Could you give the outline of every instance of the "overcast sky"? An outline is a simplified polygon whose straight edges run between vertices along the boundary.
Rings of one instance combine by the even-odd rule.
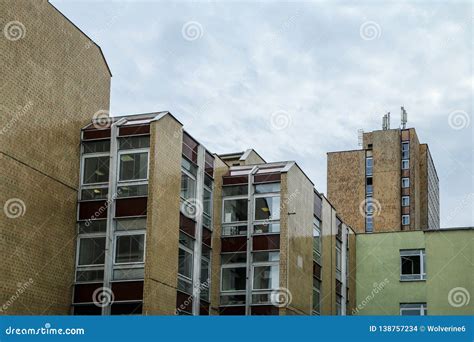
[[[441,227],[474,225],[472,82],[472,5],[468,2],[360,2],[240,2],[222,3],[195,1],[187,2],[155,1],[133,2],[106,1],[102,2],[52,0],[53,4],[101,46],[112,72],[111,115],[118,115],[169,110],[185,125],[185,129],[213,152],[223,153],[255,148],[267,161],[296,160],[313,181],[319,191],[326,192],[326,151],[358,149],[358,129],[369,131],[381,128],[382,114],[392,112],[392,128],[400,126],[400,106],[404,105],[408,113],[408,126],[416,128],[421,141],[429,144],[440,180],[441,202]]]

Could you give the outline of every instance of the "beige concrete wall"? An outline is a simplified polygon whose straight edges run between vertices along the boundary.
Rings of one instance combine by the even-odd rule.
[[[181,177],[182,137],[182,126],[170,115],[166,115],[158,121],[151,123],[149,189],[147,213],[146,259],[145,268],[143,313],[147,315],[174,315],[176,307],[179,240],[180,199]]]
[[[211,315],[217,315],[220,301],[220,279],[221,259],[220,255],[221,251],[221,233],[222,211],[222,176],[228,173],[229,168],[226,163],[221,160],[217,155],[215,155],[214,170],[213,215],[213,227],[212,246],[211,275]]]
[[[79,164],[80,128],[89,122],[96,111],[109,109],[110,75],[99,48],[90,42],[88,38],[46,1],[2,1],[0,5],[2,35],[0,41],[0,49],[2,84],[0,88],[0,203],[3,208],[9,200],[15,200],[23,214],[11,219],[3,209],[0,215],[0,247],[2,258],[0,269],[0,304],[7,304],[0,313],[7,314],[68,314],[70,310],[74,272],[76,202],[79,177]],[[4,32],[14,20],[21,36],[8,35]]]
[[[336,213],[328,201],[323,198],[322,207],[322,225],[321,229],[322,237],[322,249],[321,253],[322,265],[321,303],[321,315],[336,315],[336,266],[336,236],[337,232],[336,219]]]
[[[359,209],[361,203],[365,198],[365,151],[362,150],[358,151],[352,151],[328,153],[327,170],[327,187],[328,199],[336,209],[343,221],[352,227],[356,232],[365,232],[365,220]]]
[[[282,174],[281,213],[281,218],[287,216],[287,219],[281,222],[280,286],[288,289],[292,295],[292,301],[286,309],[285,314],[289,313],[310,315],[312,308],[312,245],[313,239],[312,234],[314,199],[314,190],[313,185],[304,174],[297,166],[293,166],[286,174]]]
[[[429,156],[428,147],[426,144],[420,144],[419,154],[421,155],[419,157],[420,179],[419,187],[420,191],[420,229],[428,229],[428,160]]]
[[[421,225],[421,208],[422,204],[421,197],[421,180],[422,182],[421,173],[421,162],[420,145],[415,129],[410,129],[410,191],[411,195],[410,212],[410,230],[419,230]]]
[[[241,161],[241,165],[248,165],[261,164],[266,162],[253,150],[252,149],[250,153],[244,161]]]

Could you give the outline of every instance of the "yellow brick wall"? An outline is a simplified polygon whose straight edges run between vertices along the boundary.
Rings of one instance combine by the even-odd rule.
[[[3,208],[9,199],[19,199],[24,214],[16,218],[8,218],[4,209],[0,213],[0,248],[2,255],[0,270],[0,304],[1,314],[68,314],[70,310],[74,272],[76,202],[79,172],[80,128],[90,121],[96,111],[109,109],[110,75],[98,47],[90,44],[88,39],[47,1],[1,1],[0,5],[1,21],[0,50],[2,85],[0,92],[0,203]],[[19,36],[5,34],[5,30],[13,24],[16,20]]]
[[[365,153],[362,149],[361,151],[350,151],[344,152],[328,153],[327,170],[327,188],[328,198],[337,211],[342,220],[353,228],[356,232],[365,232],[365,218],[361,214],[359,209],[361,202],[365,200]]]
[[[211,280],[211,315],[217,315],[220,301],[219,297],[220,289],[220,281],[221,259],[220,255],[221,249],[221,232],[222,210],[222,176],[228,173],[229,168],[226,163],[221,160],[217,155],[215,155],[214,170],[213,214],[213,234],[212,241]]]
[[[176,307],[178,263],[181,172],[182,144],[182,126],[170,115],[166,115],[158,121],[151,123],[149,192],[147,212],[147,230],[143,314],[148,315],[174,315]]]

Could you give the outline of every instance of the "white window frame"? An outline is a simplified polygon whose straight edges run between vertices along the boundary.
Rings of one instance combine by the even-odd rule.
[[[409,159],[403,159],[402,162],[402,170],[409,170],[410,166],[410,164]]]
[[[149,178],[150,159],[150,155],[149,148],[145,148],[141,149],[136,149],[122,150],[118,151],[118,159],[117,168],[118,166],[117,175],[117,186],[127,183],[131,183],[135,184],[141,182],[147,182]],[[147,163],[146,178],[137,179],[133,179],[121,180],[121,159],[122,155],[136,154],[140,154],[141,153],[146,153],[147,155]]]
[[[256,194],[254,195],[253,212],[253,222],[255,226],[255,224],[270,223],[279,222],[281,218],[281,196],[280,192],[276,192],[278,193],[274,193]],[[279,209],[279,215],[278,219],[273,218],[269,219],[259,220],[256,219],[256,207],[257,199],[262,198],[267,198],[269,197],[278,197],[280,198]]]
[[[405,226],[406,225],[410,225],[410,215],[408,214],[404,214],[403,216],[402,214],[401,223],[401,224]],[[407,219],[407,221],[405,224],[404,220]]]
[[[79,265],[80,251],[80,244],[82,239],[98,238],[102,238],[106,239],[105,233],[89,233],[85,234],[81,234],[77,237],[76,254],[77,255],[76,260],[76,269],[79,268],[83,269],[84,268],[92,267],[94,268],[99,267],[103,267],[106,263],[98,264]],[[104,257],[104,263],[105,261],[105,255]]]
[[[410,178],[408,177],[403,177],[401,181],[401,187],[404,188],[409,188],[410,186]],[[405,179],[407,183],[405,187],[404,185],[404,181]]]
[[[107,194],[104,198],[96,199],[83,199],[82,196],[82,191],[85,190],[89,190],[99,188],[103,189],[107,189],[109,188],[108,183],[97,183],[100,185],[97,185],[89,184],[81,186],[79,193],[80,201],[83,202],[94,201],[105,200],[103,199],[107,200],[108,196]]]
[[[80,175],[80,184],[81,190],[84,186],[84,188],[93,187],[97,187],[101,185],[106,186],[108,186],[109,181],[104,182],[90,183],[84,183],[84,182],[85,160],[88,159],[100,157],[109,157],[109,161],[110,159],[110,153],[106,152],[99,152],[101,153],[96,153],[84,154],[81,156]],[[109,178],[110,176],[110,166],[109,168]]]
[[[204,195],[205,191],[209,191],[210,193],[210,213],[209,215],[205,213],[204,208],[203,211],[203,216],[207,217],[208,218],[210,222],[210,226],[209,227],[205,227],[207,228],[212,231],[213,231],[213,223],[212,225],[213,217],[213,207],[214,209],[213,202],[214,196],[212,186],[211,188],[205,185],[203,187],[204,191],[203,192],[203,203],[204,201]]]
[[[236,295],[242,294],[246,294],[246,288],[242,290],[224,290],[223,287],[223,279],[224,281],[223,273],[224,269],[231,268],[243,268],[245,271],[247,268],[247,264],[245,263],[233,263],[229,264],[225,264],[221,265],[220,276],[220,292],[223,294],[238,294]]]
[[[410,146],[409,142],[402,142],[402,158],[405,159],[409,159],[410,151]],[[403,152],[408,152],[408,156],[407,158],[403,158]],[[404,148],[407,147],[406,149]]]
[[[246,200],[248,204],[249,197],[247,195],[241,196],[243,195],[239,196],[235,196],[223,197],[222,204],[222,209],[221,213],[222,217],[222,224],[225,225],[237,225],[248,222],[248,216],[249,214],[247,210],[247,220],[243,221],[234,221],[226,222],[225,219],[225,201],[234,200]]]
[[[400,316],[402,316],[402,312],[405,311],[413,311],[418,310],[418,311],[420,314],[420,316],[424,316],[427,315],[427,304],[425,303],[400,303]],[[401,307],[405,305],[407,307]],[[420,307],[415,307],[418,306]]]
[[[251,286],[252,294],[259,294],[278,289],[280,278],[280,266],[279,268],[280,261],[278,260],[279,261],[274,261],[262,262],[252,263],[251,268],[251,272],[250,276],[251,280]],[[272,288],[258,289],[254,288],[255,272],[255,268],[257,267],[276,267],[277,269],[278,278],[276,282],[277,283],[276,288]],[[273,283],[273,278],[271,282]]]
[[[118,266],[120,266],[116,268],[131,268],[135,265],[139,265],[143,266],[145,264],[146,252],[146,230],[126,230],[122,231],[114,231],[113,246],[113,263],[114,269]],[[117,243],[118,237],[123,236],[129,236],[132,235],[144,235],[143,246],[143,261],[135,262],[116,262],[117,250]]]
[[[402,196],[402,204],[401,202],[402,207],[409,207],[410,205],[410,196]],[[404,202],[407,201],[407,203]]]
[[[400,250],[400,280],[403,281],[415,281],[426,280],[426,254],[424,249],[416,249],[412,250]],[[402,257],[405,256],[419,256],[420,258],[420,274],[416,278],[417,274],[413,275],[402,274]]]
[[[373,176],[373,158],[371,155],[370,157],[366,157],[365,165],[365,169],[366,173],[365,171],[366,176]],[[372,164],[370,167],[371,171],[370,173],[367,172],[368,168],[368,165],[367,165],[368,160],[371,160]]]

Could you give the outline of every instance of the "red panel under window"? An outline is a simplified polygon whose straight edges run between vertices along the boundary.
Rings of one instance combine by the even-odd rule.
[[[224,252],[229,252],[246,251],[247,245],[247,238],[245,237],[231,237],[227,238],[222,238],[221,241],[221,251]]]
[[[243,306],[234,306],[232,307],[220,307],[219,310],[219,315],[245,315],[245,307]]]
[[[272,306],[268,306],[264,305],[266,306],[255,306],[251,307],[251,315],[279,315],[279,311],[278,307]]]
[[[130,198],[118,199],[116,202],[116,217],[139,216],[146,215],[147,211],[147,197],[138,197],[136,198]]]
[[[119,130],[119,136],[125,136],[136,135],[149,134],[150,132],[150,126],[149,124],[147,125],[127,126],[120,127]]]
[[[79,220],[87,220],[92,219],[107,218],[107,201],[103,200],[98,201],[93,201],[79,202]]]
[[[281,174],[279,173],[268,173],[266,174],[259,174],[255,175],[254,179],[254,183],[260,183],[275,182],[279,182],[281,179]]]
[[[410,208],[409,206],[407,207],[402,207],[402,214],[410,214]]]
[[[268,235],[264,235],[254,236],[253,239],[253,249],[254,251],[261,250],[272,250],[279,249],[280,247],[280,235],[278,234],[272,234]]]
[[[182,154],[195,163],[197,163],[197,152],[198,146],[199,144],[185,132],[184,131],[183,135]]]
[[[214,159],[213,155],[206,151],[205,158],[205,171],[209,176],[213,177]]]
[[[223,185],[230,185],[243,184],[247,184],[248,182],[248,176],[224,176],[223,179]]]
[[[114,300],[118,301],[133,300],[143,300],[143,281],[131,281],[129,282],[116,282],[112,283],[112,290],[114,294]]]
[[[202,242],[208,246],[211,247],[212,236],[212,232],[209,230],[203,227],[203,233]]]
[[[87,284],[76,284],[74,287],[74,297],[73,302],[76,303],[92,303],[93,301],[93,294],[95,290],[103,286],[103,282],[99,283]]]
[[[406,141],[410,140],[410,132],[407,128],[407,130],[402,130],[401,135],[401,139],[402,141]]]
[[[176,309],[179,311],[183,311],[188,313],[192,313],[192,296],[179,291],[177,291],[177,296]]]
[[[200,315],[209,315],[210,313],[210,304],[205,301],[201,299],[200,302]]]
[[[402,188],[402,195],[410,195],[410,188]]]
[[[102,130],[94,129],[88,129],[83,131],[83,140],[88,140],[106,138],[110,138],[111,132],[111,130],[109,129],[100,129]]]
[[[196,222],[193,220],[180,213],[180,230],[193,237],[195,237],[195,228]]]

